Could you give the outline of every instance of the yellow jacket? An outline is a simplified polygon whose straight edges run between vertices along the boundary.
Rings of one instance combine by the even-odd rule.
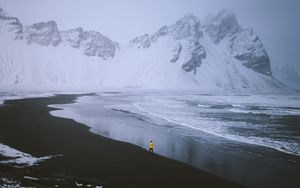
[[[154,143],[152,141],[149,145],[149,148],[152,149],[154,148]]]

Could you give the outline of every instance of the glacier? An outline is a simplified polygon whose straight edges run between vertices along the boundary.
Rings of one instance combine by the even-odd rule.
[[[235,14],[231,11],[224,10],[215,15],[211,15],[202,20],[191,14],[186,15],[170,26],[163,26],[153,34],[144,34],[131,40],[126,44],[119,44],[97,31],[85,31],[81,27],[60,31],[55,21],[42,22],[24,26],[19,19],[10,15],[0,8],[0,86],[18,88],[22,87],[37,88],[44,87],[55,88],[59,87],[100,88],[109,87],[120,88],[171,89],[185,89],[233,91],[276,91],[285,87],[272,76],[271,65],[269,57],[261,41],[251,28],[242,28],[237,21]]]

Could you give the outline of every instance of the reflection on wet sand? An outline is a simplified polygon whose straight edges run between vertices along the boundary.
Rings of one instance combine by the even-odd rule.
[[[300,172],[300,161],[298,157],[285,154],[272,149],[236,142],[198,131],[196,136],[175,125],[168,125],[162,126],[148,120],[138,117],[131,113],[113,110],[105,108],[106,105],[118,104],[120,101],[127,102],[126,99],[110,97],[98,97],[98,98],[77,104],[63,105],[64,110],[51,112],[55,115],[66,117],[70,117],[81,123],[88,125],[93,133],[121,141],[128,142],[148,150],[148,145],[151,139],[155,144],[154,152],[160,155],[187,163],[198,168],[239,183],[245,184],[252,187],[263,187],[272,185],[272,187],[279,187],[284,184],[294,188],[300,186],[300,181],[295,182],[296,172]]]

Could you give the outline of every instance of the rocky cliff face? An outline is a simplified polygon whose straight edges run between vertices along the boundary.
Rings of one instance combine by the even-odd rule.
[[[12,38],[16,40],[20,40],[23,39],[23,27],[21,23],[18,18],[9,16],[1,7],[0,9],[0,30],[4,30],[8,31],[11,35]]]
[[[205,32],[211,39],[215,44],[219,44],[223,39],[232,37],[236,34],[242,30],[241,26],[239,25],[235,15],[232,11],[224,10],[223,10],[215,16],[212,15],[206,18],[204,22],[203,29]]]
[[[192,72],[196,73],[198,68],[202,64],[201,60],[206,57],[205,48],[200,44],[199,39],[203,37],[203,33],[200,29],[200,20],[194,15],[190,14],[185,16],[179,20],[174,24],[170,26],[164,26],[155,33],[151,35],[145,34],[134,39],[129,42],[133,44],[138,48],[145,48],[145,49],[149,48],[163,38],[167,38],[172,41],[169,49],[168,54],[170,54],[169,62],[176,63],[181,55],[181,53],[187,53],[187,56],[181,66],[182,69],[187,72]]]
[[[80,86],[133,87],[158,88],[197,88],[212,90],[220,88],[228,90],[259,90],[265,88],[278,88],[277,82],[273,79],[271,69],[269,57],[261,41],[251,28],[242,28],[239,24],[234,13],[230,11],[222,11],[216,15],[213,15],[202,21],[192,14],[186,15],[171,25],[162,27],[152,34],[145,34],[131,40],[128,45],[119,49],[119,44],[96,31],[86,31],[80,27],[68,30],[60,31],[55,21],[43,22],[23,27],[18,19],[10,16],[0,8],[0,38],[2,46],[0,46],[0,83],[19,84],[73,85]],[[12,40],[7,41],[7,34]],[[115,57],[118,52],[119,56]]]
[[[26,40],[28,44],[30,44],[35,43],[43,46],[47,46],[51,45],[54,46],[54,47],[59,45],[61,41],[61,36],[59,31],[57,27],[57,25],[55,21],[47,21],[49,22],[44,22],[38,23],[31,25],[25,27],[24,34]]]
[[[64,31],[59,30],[56,22],[54,21],[43,22],[37,23],[23,27],[21,23],[18,18],[12,17],[7,14],[4,10],[0,8],[0,31],[5,30],[10,35],[12,39],[17,40],[25,40],[27,44],[36,44],[44,46],[51,46],[55,47],[61,45],[69,46],[75,48],[79,49],[83,53],[88,56],[97,56],[103,59],[113,58],[119,47],[118,43],[111,40],[107,37],[96,31],[85,31],[81,28],[72,29]]]
[[[175,63],[178,59],[184,48],[188,49],[190,56],[182,65],[182,69],[188,72],[197,72],[197,68],[203,63],[200,61],[206,57],[206,47],[201,44],[201,39],[205,33],[217,47],[221,48],[224,52],[229,53],[240,62],[244,66],[257,72],[268,76],[272,76],[270,61],[269,57],[261,41],[251,28],[244,29],[239,24],[234,13],[232,11],[224,10],[214,16],[212,15],[201,22],[195,15],[187,15],[169,27],[165,26],[160,29],[155,33],[151,35],[146,34],[138,37],[130,41],[131,44],[135,44],[137,48],[150,48],[152,44],[156,42],[161,38],[167,36],[172,38],[175,42],[173,46],[171,46],[171,57],[170,62]]]
[[[249,28],[248,29],[244,29],[229,40],[228,48],[227,48],[229,52],[245,66],[255,71],[265,75],[272,76],[270,61],[270,59],[261,41],[258,36],[254,33],[253,29]]]
[[[85,31],[81,28],[75,28],[77,29],[72,29],[64,31],[61,32],[63,42],[71,47],[80,49],[85,55],[90,56],[96,56],[100,57],[104,59],[109,58],[113,58],[115,55],[116,51],[119,47],[118,48],[118,43],[114,42],[107,37],[106,37],[99,32],[93,31]]]
[[[55,47],[61,44],[62,42],[74,48],[80,49],[85,55],[90,56],[96,56],[100,57],[104,59],[109,58],[113,58],[116,52],[118,44],[112,41],[108,38],[104,36],[100,33],[95,31],[85,31],[81,28],[72,29],[60,32],[57,27],[56,22],[52,21],[44,22],[31,25],[25,27],[25,36],[28,44],[36,43],[45,46],[51,45]]]
[[[225,53],[229,53],[240,62],[244,66],[257,72],[268,76],[272,76],[270,61],[269,57],[261,41],[251,28],[244,29],[239,24],[233,11],[224,10],[216,15],[212,15],[201,21],[195,16],[190,14],[185,16],[174,24],[170,26],[164,26],[155,33],[151,35],[146,34],[138,37],[130,41],[130,45],[135,45],[138,49],[141,48],[145,49],[149,48],[156,43],[162,38],[170,38],[174,41],[170,46],[168,53],[170,57],[169,62],[176,63],[181,55],[181,53],[188,53],[181,67],[184,71],[196,73],[206,55],[206,47],[201,44],[201,39],[205,33],[210,38],[216,46],[220,46]],[[107,37],[96,31],[84,31],[81,27],[60,32],[55,21],[42,22],[27,26],[24,29],[18,18],[9,16],[4,10],[0,8],[0,21],[3,29],[7,29],[12,34],[12,38],[19,40],[25,39],[29,45],[33,43],[45,46],[56,46],[63,44],[78,49],[88,56],[97,56],[103,59],[113,58],[119,48],[118,43],[114,42]]]
[[[80,27],[77,28],[64,31],[61,31],[61,34],[63,42],[69,46],[73,47],[74,48],[79,48],[80,46],[81,39],[80,36],[83,32],[83,29]]]
[[[240,26],[236,18],[236,15],[232,11],[224,10],[215,16],[211,16],[205,19],[205,23],[202,28],[205,32],[215,44],[224,47],[224,50],[230,53],[246,67],[251,69],[257,72],[268,76],[272,76],[270,61],[269,57],[261,41],[251,28],[247,28],[245,29]]]

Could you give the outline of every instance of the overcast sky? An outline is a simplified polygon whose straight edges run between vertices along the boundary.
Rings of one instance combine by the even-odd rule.
[[[274,73],[278,75],[280,69],[284,64],[288,64],[300,73],[300,50],[299,46],[300,42],[300,0],[196,0],[0,0],[0,6],[12,15],[17,17],[25,24],[30,24],[42,21],[55,20],[58,24],[59,30],[74,28],[80,26],[87,30],[96,30],[112,39],[121,43],[125,43],[129,40],[139,35],[146,33],[152,33],[164,25],[170,25],[187,13],[192,13],[201,19],[209,13],[216,13],[224,8],[232,9],[237,15],[238,20],[242,26],[246,27],[251,26],[261,38],[270,56]]]

